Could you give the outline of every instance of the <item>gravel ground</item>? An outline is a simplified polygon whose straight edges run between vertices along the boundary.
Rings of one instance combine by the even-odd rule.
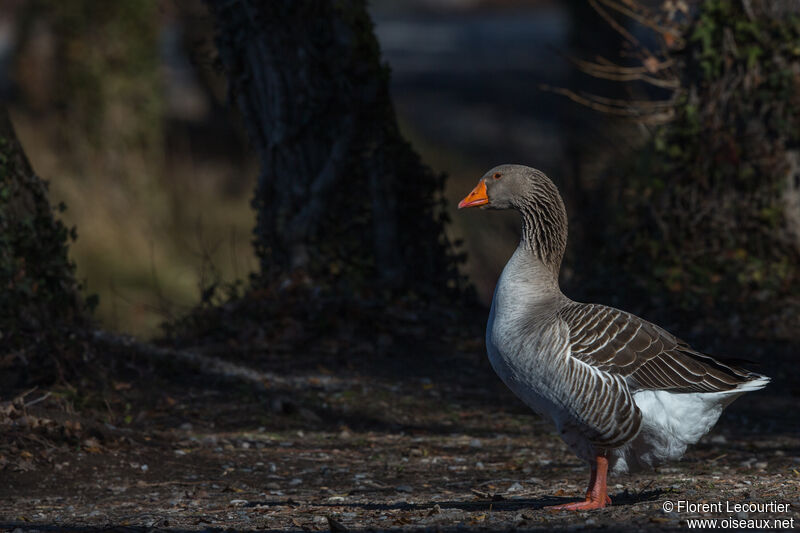
[[[718,426],[681,461],[648,472],[609,479],[612,507],[590,512],[552,512],[542,507],[580,498],[588,480],[588,468],[571,455],[549,426],[510,396],[475,350],[430,371],[430,377],[415,375],[399,380],[375,374],[333,375],[319,364],[313,371],[295,372],[292,381],[255,390],[247,384],[199,376],[179,381],[154,374],[127,381],[112,381],[104,409],[76,411],[58,390],[34,406],[31,397],[2,404],[0,423],[4,436],[0,450],[0,530],[122,530],[127,531],[278,530],[491,529],[605,528],[611,530],[685,530],[693,518],[735,519],[737,529],[764,530],[762,519],[800,522],[800,437],[796,417],[797,391],[784,383],[739,399],[724,415]],[[735,509],[735,504],[770,503],[790,505],[785,509]],[[684,509],[680,502],[720,504],[706,513]]]

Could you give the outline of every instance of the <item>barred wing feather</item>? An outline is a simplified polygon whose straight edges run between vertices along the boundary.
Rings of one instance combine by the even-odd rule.
[[[602,305],[573,303],[561,309],[558,315],[567,323],[570,333],[571,355],[579,360],[605,372],[624,376],[632,392],[639,390],[664,390],[677,393],[702,392],[721,392],[732,391],[749,381],[763,377],[758,374],[743,371],[692,349],[688,344],[659,327],[624,311]]]

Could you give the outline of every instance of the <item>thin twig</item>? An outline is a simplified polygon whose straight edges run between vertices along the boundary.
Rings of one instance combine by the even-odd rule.
[[[576,58],[569,58],[580,70],[592,76],[613,81],[621,81],[625,82],[634,81],[641,81],[661,88],[670,89],[676,89],[680,87],[680,81],[674,78],[668,79],[654,77],[647,74],[648,70],[644,67],[624,67],[604,65],[581,60]],[[659,65],[659,68],[667,68],[667,66],[660,67],[666,65],[670,62],[664,62]]]
[[[598,0],[602,3],[612,9],[627,16],[640,24],[653,30],[662,35],[669,34],[678,40],[680,38],[675,34],[679,33],[675,29],[663,27],[656,23],[652,20],[639,14],[634,11],[611,0]]]
[[[41,397],[37,399],[24,404],[25,409],[26,408],[30,407],[47,399],[47,398],[51,396],[51,392],[47,391],[49,392],[46,393]]]
[[[674,110],[671,101],[641,102],[630,102],[623,100],[608,99],[594,95],[584,96],[568,89],[553,87],[546,85],[539,85],[540,90],[548,91],[565,96],[575,102],[600,112],[626,118],[634,119],[638,122],[650,124],[664,124],[674,119]]]
[[[34,386],[34,387],[23,393],[17,396],[14,400],[15,401],[20,401],[20,402],[25,399],[24,398],[38,389],[38,386]]]
[[[621,25],[605,10],[598,5],[596,0],[589,0],[589,3],[601,17],[603,17],[609,25],[627,40],[638,47],[643,48],[638,39],[637,39]]]
[[[609,98],[598,95],[587,95],[585,96],[599,103],[609,105],[614,105],[622,107],[629,107],[641,111],[649,112],[657,110],[670,109],[674,107],[673,99],[657,100],[628,100]]]
[[[590,66],[599,71],[608,72],[612,73],[617,72],[632,74],[641,74],[654,73],[674,66],[674,61],[671,59],[667,59],[658,63],[650,68],[644,66],[636,67],[627,67],[614,63],[604,57],[598,58],[598,62],[593,62],[582,60],[573,56],[567,56],[567,59],[579,66]]]

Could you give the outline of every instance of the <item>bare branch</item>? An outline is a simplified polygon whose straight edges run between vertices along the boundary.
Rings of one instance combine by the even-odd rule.
[[[679,32],[673,28],[664,27],[658,24],[651,19],[640,14],[631,9],[611,0],[598,0],[608,7],[628,17],[642,25],[649,28],[662,35],[669,34],[679,42],[680,42]]]
[[[630,33],[611,16],[608,12],[598,5],[597,0],[589,0],[589,3],[601,17],[603,17],[610,26],[627,40],[639,48],[643,48],[639,40]]]
[[[627,67],[620,65],[614,63],[605,58],[599,58],[597,62],[589,62],[569,55],[568,59],[579,66],[591,65],[594,68],[605,72],[636,73],[652,73],[667,69],[675,65],[671,59],[665,60],[657,64],[654,69],[649,69],[645,66],[637,67]]]
[[[199,373],[229,380],[248,383],[259,389],[268,389],[274,387],[307,387],[312,383],[330,389],[349,387],[352,380],[327,375],[317,374],[305,376],[282,376],[275,373],[263,372],[254,368],[238,364],[216,357],[203,354],[197,351],[189,350],[180,350],[160,347],[140,342],[130,336],[113,334],[98,329],[94,334],[95,340],[108,346],[130,350],[141,356],[156,360],[176,361]]]
[[[678,89],[680,86],[680,81],[676,78],[660,78],[649,75],[649,70],[645,67],[625,67],[614,65],[608,65],[581,60],[570,56],[569,60],[584,72],[594,77],[616,81],[641,81],[661,88],[670,89]],[[666,69],[672,64],[671,60],[659,63],[656,68],[659,69]]]
[[[672,100],[652,101],[632,101],[606,98],[596,95],[585,95],[576,93],[572,90],[544,85],[540,85],[539,89],[564,96],[575,102],[600,112],[626,118],[635,119],[639,122],[650,124],[661,124],[671,121],[674,117],[674,110]]]

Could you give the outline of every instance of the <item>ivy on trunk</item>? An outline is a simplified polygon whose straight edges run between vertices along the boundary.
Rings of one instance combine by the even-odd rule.
[[[43,336],[63,324],[73,324],[82,317],[84,304],[79,297],[79,290],[74,277],[74,266],[68,257],[68,241],[76,235],[54,217],[47,196],[47,185],[35,175],[17,137],[5,109],[0,107],[0,345],[5,353],[17,352],[33,345]],[[3,366],[14,359],[5,358]]]

